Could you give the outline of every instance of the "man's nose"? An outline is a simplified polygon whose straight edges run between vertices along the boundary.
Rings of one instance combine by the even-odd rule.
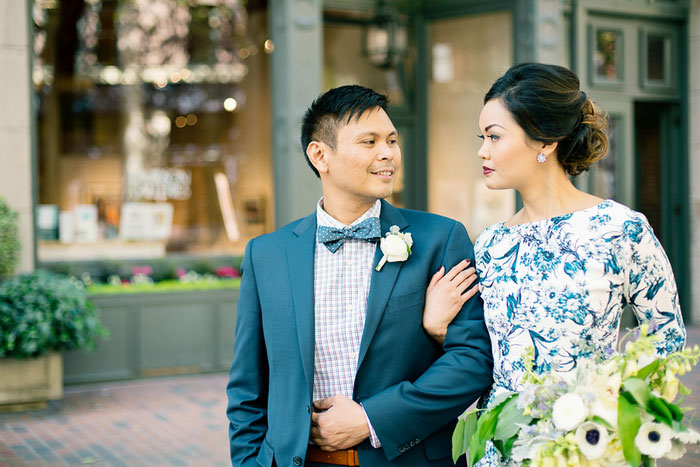
[[[383,160],[393,160],[396,155],[397,150],[398,151],[397,147],[392,147],[388,144],[384,143],[379,146],[377,155],[378,159]]]

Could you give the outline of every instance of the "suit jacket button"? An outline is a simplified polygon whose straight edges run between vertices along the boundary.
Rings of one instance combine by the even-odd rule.
[[[400,445],[398,449],[400,453],[402,453],[406,451],[406,446],[404,445]]]
[[[300,457],[296,456],[293,459],[293,461],[294,465],[299,466],[303,465],[302,464],[302,459]]]
[[[413,440],[409,442],[409,446],[412,447],[416,446],[415,445],[415,441]]]

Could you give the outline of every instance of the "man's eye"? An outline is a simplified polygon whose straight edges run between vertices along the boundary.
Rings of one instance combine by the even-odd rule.
[[[367,141],[363,141],[363,144],[374,144],[374,140],[365,140]]]
[[[396,139],[392,139],[388,141],[390,145],[391,144],[397,144],[397,140]]]

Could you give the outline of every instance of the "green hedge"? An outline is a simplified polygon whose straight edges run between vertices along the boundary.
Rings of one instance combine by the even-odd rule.
[[[0,278],[11,275],[14,271],[17,263],[20,246],[18,238],[17,223],[17,213],[11,209],[0,196]]]
[[[216,280],[210,280],[190,282],[184,282],[177,280],[168,280],[156,283],[148,284],[126,284],[122,285],[98,284],[88,287],[87,292],[92,295],[103,295],[141,293],[161,293],[183,291],[214,290],[233,288],[238,288],[240,285],[240,279],[218,279]]]
[[[47,271],[36,271],[0,281],[0,357],[29,358],[39,356],[47,352],[76,349],[92,350],[95,346],[95,337],[107,335],[107,331],[101,324],[94,305],[88,300],[85,290],[73,280]]]

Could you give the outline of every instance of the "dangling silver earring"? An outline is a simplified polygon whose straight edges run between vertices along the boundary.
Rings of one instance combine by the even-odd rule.
[[[539,153],[537,156],[537,160],[539,163],[543,163],[546,162],[546,157],[543,153]]]

